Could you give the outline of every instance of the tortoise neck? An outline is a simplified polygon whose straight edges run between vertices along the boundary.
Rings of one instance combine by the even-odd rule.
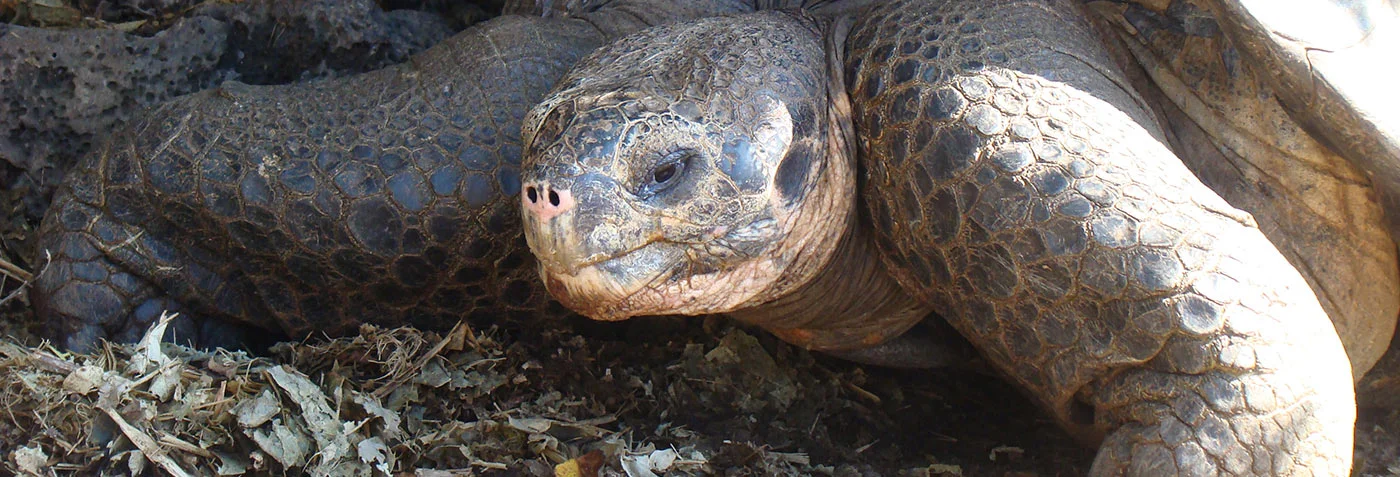
[[[931,312],[928,306],[920,303],[902,289],[882,264],[878,256],[867,223],[854,217],[841,237],[831,258],[810,280],[775,300],[758,306],[732,312],[731,316],[741,321],[762,327],[789,343],[815,350],[849,350],[875,345],[903,333]]]
[[[858,170],[851,105],[842,72],[844,45],[850,22],[838,19],[826,25],[828,130],[827,161],[811,200],[805,207],[813,213],[844,215],[843,226],[821,230],[807,230],[811,234],[826,234],[825,238],[807,239],[824,245],[804,249],[827,250],[828,254],[812,253],[797,258],[808,263],[794,263],[789,269],[800,275],[777,283],[795,283],[768,302],[730,313],[734,318],[765,328],[787,342],[810,349],[825,350],[853,349],[874,345],[904,332],[932,311],[929,307],[918,302],[902,289],[881,263],[869,225],[858,212],[859,193],[855,181]]]

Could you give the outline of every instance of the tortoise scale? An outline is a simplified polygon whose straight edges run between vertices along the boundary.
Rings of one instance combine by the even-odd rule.
[[[56,201],[40,233],[54,260],[34,288],[35,303],[70,348],[88,347],[99,338],[132,339],[164,308],[188,313],[177,332],[206,345],[237,342],[255,329],[339,334],[366,322],[441,327],[469,314],[533,321],[574,311],[603,320],[650,314],[728,313],[798,345],[851,357],[873,349],[877,360],[901,359],[904,331],[935,312],[1064,427],[1100,448],[1093,475],[1345,474],[1350,466],[1355,402],[1352,383],[1384,354],[1397,313],[1394,243],[1383,233],[1385,182],[1368,191],[1366,174],[1342,160],[1279,206],[1260,205],[1267,230],[1201,182],[1229,185],[1232,176],[1175,152],[1237,137],[1207,126],[1211,107],[1229,103],[1240,90],[1265,91],[1274,79],[1200,77],[1189,55],[1173,58],[1163,39],[1181,31],[1221,36],[1221,29],[1146,29],[1144,18],[1193,18],[1190,11],[1055,0],[956,1],[822,2],[814,11],[753,11],[745,2],[685,3],[693,9],[669,15],[643,2],[619,2],[551,19],[500,18],[395,67],[335,82],[293,87],[228,86],[168,102],[85,161]],[[1348,139],[1322,135],[1324,147],[1286,120],[1309,113],[1288,106],[1260,108],[1292,135],[1261,139],[1293,157],[1338,149],[1367,170],[1349,151],[1387,146],[1384,130],[1350,122]],[[1313,220],[1307,229],[1336,231],[1335,257],[1363,257],[1351,261],[1278,250],[1296,231],[1280,226],[1299,202],[1313,215],[1330,204],[1349,207],[1346,220]],[[1213,8],[1237,43],[1259,20],[1224,0]],[[1309,191],[1329,187],[1355,202],[1321,203]],[[1251,148],[1232,148],[1233,157],[1256,158]]]

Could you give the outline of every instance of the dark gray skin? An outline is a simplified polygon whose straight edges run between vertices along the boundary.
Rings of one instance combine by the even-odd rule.
[[[463,318],[535,320],[565,315],[536,284],[532,260],[521,242],[517,208],[520,118],[577,59],[608,40],[659,23],[753,9],[742,1],[667,3],[628,0],[565,19],[507,16],[475,26],[401,65],[345,79],[302,86],[255,87],[236,83],[169,101],[123,130],[81,162],[56,198],[40,230],[41,246],[52,258],[30,293],[39,315],[53,324],[54,337],[71,350],[90,349],[100,339],[134,341],[163,310],[183,313],[172,329],[175,338],[206,346],[247,346],[279,335],[301,337],[313,333],[337,335],[353,332],[363,323],[444,328]]]
[[[600,320],[639,315],[729,313],[806,348],[843,350],[878,344],[930,310],[938,312],[994,366],[1073,433],[1101,446],[1091,475],[1345,475],[1350,467],[1354,401],[1349,360],[1324,310],[1301,276],[1246,215],[1205,187],[1153,133],[1156,123],[1073,6],[1048,0],[998,2],[888,2],[863,13],[852,23],[825,23],[803,15],[764,13],[661,27],[615,42],[583,60],[526,120],[522,199],[526,234],[550,292],[567,306]]]

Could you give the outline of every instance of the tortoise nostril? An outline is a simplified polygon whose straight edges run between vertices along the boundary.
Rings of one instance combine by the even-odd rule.
[[[556,189],[547,183],[535,183],[523,187],[522,206],[534,219],[542,222],[550,220],[566,213],[576,205],[569,189]]]

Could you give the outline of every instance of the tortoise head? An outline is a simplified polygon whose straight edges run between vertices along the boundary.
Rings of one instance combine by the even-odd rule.
[[[615,320],[639,315],[716,313],[770,301],[813,275],[829,256],[835,240],[852,216],[854,184],[844,153],[832,161],[826,58],[813,22],[776,13],[705,20],[656,28],[620,40],[582,60],[525,120],[522,200],[525,234],[549,291],[566,306],[595,319]]]

